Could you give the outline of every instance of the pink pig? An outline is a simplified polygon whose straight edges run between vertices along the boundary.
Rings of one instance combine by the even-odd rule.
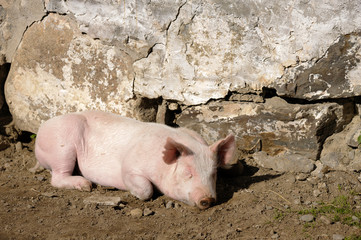
[[[232,134],[210,146],[196,132],[183,128],[172,128],[165,125],[154,123],[146,123],[109,113],[98,111],[87,111],[80,113],[73,113],[52,118],[41,125],[36,138],[35,153],[37,159],[42,166],[51,170],[52,176],[51,183],[54,187],[85,190],[90,191],[93,183],[129,191],[138,198],[144,200],[151,198],[153,191],[153,185],[166,195],[174,199],[182,201],[190,205],[197,205],[201,210],[209,207],[216,201],[216,175],[217,167],[228,167],[232,161],[235,151],[235,139]],[[77,163],[82,176],[71,176]]]

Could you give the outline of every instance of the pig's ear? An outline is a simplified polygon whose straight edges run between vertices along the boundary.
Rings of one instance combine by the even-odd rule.
[[[212,145],[210,147],[211,151],[215,153],[217,157],[218,166],[225,168],[226,168],[231,165],[234,157],[236,146],[235,141],[235,137],[231,134],[225,138],[218,141]]]
[[[163,155],[163,159],[165,163],[170,164],[175,163],[179,156],[183,156],[187,155],[192,154],[192,152],[189,148],[182,144],[177,142],[171,138],[169,136],[164,147]]]

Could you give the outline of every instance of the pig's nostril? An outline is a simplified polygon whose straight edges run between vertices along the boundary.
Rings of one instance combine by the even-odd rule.
[[[213,198],[203,198],[205,199],[201,199],[199,203],[200,203],[199,206],[201,209],[205,209],[210,207],[215,201],[215,199]]]

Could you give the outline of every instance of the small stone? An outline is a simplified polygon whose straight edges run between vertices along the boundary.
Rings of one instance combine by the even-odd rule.
[[[169,103],[168,108],[169,110],[174,111],[178,110],[179,106],[177,103]]]
[[[145,208],[143,212],[143,216],[149,216],[154,214],[154,211],[150,210],[152,209],[146,208]]]
[[[143,213],[143,211],[141,209],[137,208],[135,209],[134,209],[130,211],[130,215],[133,217],[139,218],[142,217]]]
[[[300,205],[301,203],[301,199],[299,198],[296,199],[292,202],[296,205]]]
[[[41,176],[35,176],[35,178],[39,181],[44,181],[45,179],[45,177]]]
[[[174,202],[172,201],[168,201],[166,204],[166,208],[169,209],[174,207]]]
[[[52,192],[45,192],[40,195],[47,197],[52,198],[58,197],[58,195]]]
[[[275,233],[277,234],[273,234],[271,237],[271,239],[278,239],[279,238],[279,234]]]
[[[310,214],[305,214],[307,215],[302,215],[300,218],[301,221],[306,222],[310,222],[314,221],[314,216]]]
[[[266,205],[265,209],[268,210],[272,210],[274,208],[271,206]]]
[[[21,142],[17,142],[15,146],[16,151],[18,152],[22,151],[23,147]]]
[[[344,238],[345,237],[339,234],[333,234],[332,239],[335,240],[343,240]]]
[[[322,216],[319,218],[321,222],[322,221],[324,224],[328,225],[332,224],[332,222],[329,218],[325,216]]]
[[[321,195],[321,191],[319,189],[315,189],[313,192],[313,196],[317,197]]]
[[[360,219],[358,217],[354,216],[352,216],[352,220],[357,223],[361,222],[360,221]]]
[[[296,176],[296,180],[301,181],[305,181],[307,179],[308,175],[304,173],[301,173]]]
[[[119,197],[105,196],[93,195],[95,196],[91,196],[83,200],[85,201],[82,201],[86,204],[94,204],[106,206],[118,206],[121,201],[121,198]]]

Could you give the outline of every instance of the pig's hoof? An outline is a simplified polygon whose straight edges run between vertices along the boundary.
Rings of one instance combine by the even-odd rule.
[[[74,188],[79,190],[82,191],[87,192],[91,192],[92,188],[92,183],[89,181],[85,179],[83,181],[79,181],[78,183],[74,185]]]
[[[91,192],[92,188],[92,184],[90,183],[89,185],[85,185],[79,186],[78,190],[79,189],[81,191],[87,192]]]
[[[82,191],[86,191],[90,192],[92,187],[92,183],[88,180],[81,176],[61,176],[54,174],[52,178],[51,182],[54,187],[70,189],[76,189]]]

